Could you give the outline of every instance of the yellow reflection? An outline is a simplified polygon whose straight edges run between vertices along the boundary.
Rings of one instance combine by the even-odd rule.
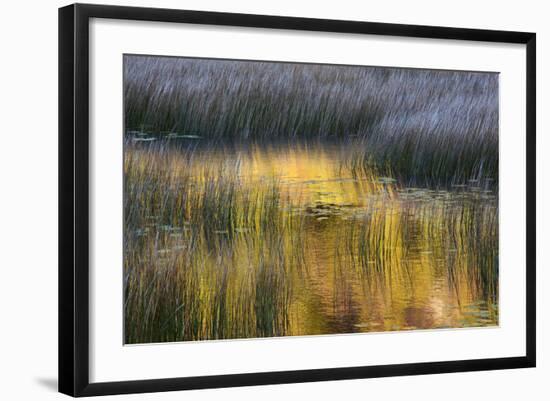
[[[202,340],[206,339],[323,334],[498,325],[498,204],[495,195],[476,188],[467,188],[458,192],[399,187],[391,178],[365,173],[353,174],[344,162],[346,149],[342,146],[325,145],[261,146],[213,151],[209,149],[189,151],[170,147],[154,149],[128,146],[125,152],[125,272],[127,277],[126,322],[127,342]]]

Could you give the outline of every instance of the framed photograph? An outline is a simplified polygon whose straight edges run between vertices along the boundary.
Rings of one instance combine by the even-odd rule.
[[[534,367],[535,359],[535,33],[223,13],[77,4],[59,9],[59,391],[74,396],[83,396]]]

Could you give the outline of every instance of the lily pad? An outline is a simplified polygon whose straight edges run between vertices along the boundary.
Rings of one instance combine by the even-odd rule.
[[[388,184],[395,183],[396,181],[396,179],[389,177],[378,177],[377,182],[377,183],[384,184]]]
[[[186,134],[185,134],[172,133],[167,136],[170,139],[180,139],[178,138],[185,139],[202,139],[202,137],[198,135]]]

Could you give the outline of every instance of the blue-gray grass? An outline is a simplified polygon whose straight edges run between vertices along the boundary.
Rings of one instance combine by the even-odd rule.
[[[382,174],[393,176],[405,182],[435,186],[463,184],[471,180],[487,180],[493,185],[498,184],[498,73],[488,73],[349,66],[136,56],[130,55],[124,57],[125,131],[139,131],[155,135],[178,134],[218,141],[261,141],[319,139],[349,140],[356,144],[351,163],[356,170],[378,171]]]
[[[456,327],[498,323],[498,202],[494,194],[498,184],[498,74],[489,73],[437,71],[374,67],[360,67],[135,56],[124,56],[124,91],[126,136],[124,156],[124,240],[125,342],[132,343],[335,333],[392,329],[394,323],[410,329],[407,316],[420,309],[398,304],[403,299],[432,297],[423,286],[437,278],[446,278],[449,302],[485,304],[481,318],[471,319],[467,308]],[[289,195],[289,185],[273,175],[251,178],[250,159],[268,156],[242,150],[256,147],[265,151],[270,148],[287,149],[339,149],[329,180],[353,180],[365,202],[359,205],[332,204],[319,193],[320,203],[306,203],[298,194]],[[387,317],[388,327],[368,328],[357,312],[367,304],[369,312],[381,296],[383,305],[395,304],[395,318]],[[416,318],[416,328],[436,327],[436,323]],[[319,178],[305,168],[295,179]],[[248,159],[248,169],[239,165]]]

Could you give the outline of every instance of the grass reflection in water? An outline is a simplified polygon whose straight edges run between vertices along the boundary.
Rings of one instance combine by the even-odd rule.
[[[413,188],[411,183],[354,166],[354,143],[250,144],[246,146],[188,146],[192,139],[137,141],[126,138],[124,166],[125,224],[124,243],[125,343],[134,343],[343,333],[498,325],[498,203],[495,185],[489,181],[473,180],[464,186]]]

